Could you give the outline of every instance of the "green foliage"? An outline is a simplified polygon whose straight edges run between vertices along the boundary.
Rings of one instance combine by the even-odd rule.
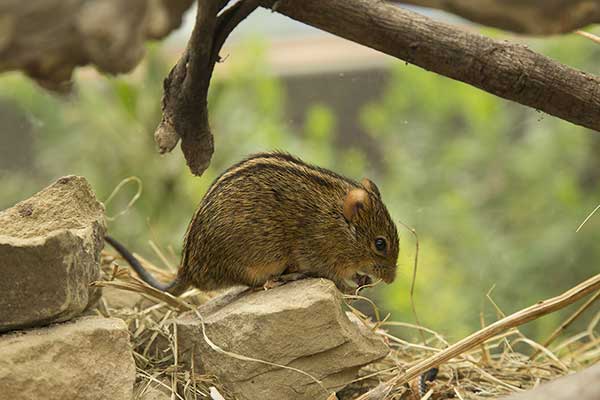
[[[430,326],[452,326],[454,330],[465,333],[478,324],[480,306],[487,303],[489,321],[495,314],[484,295],[494,286],[492,296],[505,312],[511,312],[544,298],[557,294],[598,271],[595,261],[600,257],[599,232],[591,227],[584,233],[574,234],[577,225],[600,199],[597,183],[599,136],[584,129],[501,100],[461,83],[428,73],[414,67],[398,65],[393,68],[391,83],[382,99],[365,107],[361,119],[368,131],[379,142],[386,168],[378,180],[396,216],[417,229],[421,236],[421,257],[417,302],[423,321]],[[406,312],[407,282],[401,278],[397,283],[385,289],[383,296],[389,307]],[[580,63],[591,66],[598,54],[587,46],[588,54],[581,50]],[[407,271],[412,268],[410,260],[403,258],[403,266]],[[556,314],[546,320],[558,319]]]
[[[161,82],[173,60],[167,61],[158,47],[151,47],[145,63],[131,76],[95,79],[79,74],[76,94],[66,100],[49,95],[15,73],[0,78],[3,98],[17,103],[34,128],[34,156],[27,169],[0,171],[0,208],[8,207],[66,173],[83,175],[91,182],[100,200],[105,200],[121,180],[134,174],[144,182],[143,195],[132,209],[108,225],[111,232],[137,251],[156,261],[145,241],[153,238],[162,248],[173,247],[175,264],[188,221],[209,184],[223,169],[250,153],[280,148],[357,179],[367,174],[378,184],[393,216],[418,230],[421,245],[416,300],[422,322],[456,338],[478,327],[480,309],[485,309],[488,322],[497,316],[485,295],[493,287],[491,296],[506,313],[560,292],[598,270],[600,232],[597,217],[578,235],[573,231],[600,200],[598,181],[600,141],[597,134],[492,96],[468,86],[401,63],[391,66],[389,84],[380,99],[364,106],[359,118],[373,145],[368,154],[365,148],[343,146],[343,133],[338,131],[338,118],[326,104],[316,102],[306,111],[304,127],[295,132],[286,121],[284,85],[270,74],[264,60],[264,44],[253,39],[228,59],[227,79],[217,75],[211,87],[209,106],[216,150],[211,166],[201,178],[191,177],[179,150],[162,157],[156,153],[152,135],[160,117]],[[399,278],[395,284],[377,290],[375,294],[396,319],[412,320],[408,297],[414,252],[414,239],[401,226],[401,253]],[[578,67],[593,70],[600,52],[583,40],[562,39],[533,43],[539,50]],[[128,184],[107,207],[110,216],[123,209],[137,188]],[[547,331],[557,319],[554,315],[536,326]],[[19,139],[14,134],[2,142]]]

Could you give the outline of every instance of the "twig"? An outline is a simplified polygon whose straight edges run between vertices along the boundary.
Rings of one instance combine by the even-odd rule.
[[[384,385],[390,387],[404,384],[427,371],[431,368],[439,365],[477,346],[481,343],[495,335],[505,330],[516,327],[553,312],[566,306],[595,291],[600,290],[600,274],[592,277],[560,295],[553,298],[542,301],[506,317],[476,332],[445,349],[418,363],[403,373],[387,381]],[[370,398],[369,392],[367,392],[356,400],[365,400]]]
[[[129,202],[124,210],[122,210],[113,216],[106,216],[107,221],[114,221],[120,216],[124,214],[132,207],[142,194],[143,188],[142,180],[135,176],[131,176],[122,180],[113,190],[107,199],[106,199],[103,204],[106,209],[107,206],[121,189],[124,185],[132,181],[136,182],[138,187],[136,192]]]
[[[540,352],[543,352],[547,357],[549,359],[555,363],[558,368],[563,370],[566,374],[569,370],[569,368],[553,353],[546,347],[544,347],[538,343],[530,339],[524,337],[520,337],[512,342],[512,347],[522,342],[526,344]]]
[[[495,284],[492,285],[492,286],[486,294],[486,297],[488,300],[492,305],[496,311],[497,316],[498,318],[502,318],[506,317],[505,313],[502,310],[496,303],[491,296],[492,293],[495,288]]]
[[[419,239],[417,233],[415,229],[405,224],[401,221],[398,222],[408,230],[408,231],[412,233],[415,238],[415,252],[413,269],[413,273],[410,290],[410,300],[412,311],[418,326],[420,327],[422,325],[418,317],[415,304],[414,297],[414,291],[416,283],[417,272],[419,251]],[[422,329],[419,329],[419,331],[422,341],[425,342],[425,336]]]
[[[154,252],[155,252],[170,272],[175,272],[176,274],[176,269],[169,261],[165,256],[163,253],[155,243],[154,241],[150,240],[149,243]]]
[[[365,301],[371,305],[374,313],[375,318],[378,323],[381,321],[379,310],[376,304],[370,299],[366,297],[359,295],[343,295],[343,299],[361,300]],[[347,303],[346,304],[352,311],[354,313],[358,312],[358,310],[350,305],[351,304]]]
[[[587,222],[600,208],[600,203],[584,220],[579,226],[576,230],[576,233],[580,231],[580,230]]]
[[[591,40],[596,43],[599,44],[600,44],[600,37],[591,33],[585,31],[577,30],[575,33],[581,36]]]
[[[401,327],[405,328],[421,330],[430,334],[438,340],[444,347],[448,347],[448,342],[437,332],[433,330],[420,325],[416,325],[404,322],[392,321],[382,323],[382,326],[390,326]]]
[[[580,307],[568,318],[558,327],[557,327],[543,344],[542,343],[543,348],[547,348],[565,329],[569,326],[599,298],[600,298],[600,291],[598,291]],[[534,359],[541,351],[541,349],[539,349],[530,356],[530,359]]]
[[[175,297],[168,293],[161,291],[150,286],[139,278],[131,276],[127,270],[121,269],[114,275],[120,280],[104,281],[94,281],[89,285],[93,287],[112,287],[124,290],[143,294],[167,303],[171,307],[181,311],[190,311],[193,307],[179,298]]]
[[[491,359],[487,349],[484,344],[485,343],[481,343],[481,347],[482,361],[485,365],[490,365],[490,361]],[[482,311],[479,315],[480,319],[480,325],[483,330],[485,327],[485,321],[484,316]]]

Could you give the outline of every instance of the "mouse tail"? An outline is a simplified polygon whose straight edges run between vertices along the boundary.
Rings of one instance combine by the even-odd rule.
[[[105,238],[106,242],[110,244],[127,262],[135,271],[142,280],[154,288],[171,294],[175,296],[178,296],[187,290],[190,285],[179,276],[171,282],[166,284],[160,282],[153,277],[141,264],[129,250],[119,242],[106,234]]]

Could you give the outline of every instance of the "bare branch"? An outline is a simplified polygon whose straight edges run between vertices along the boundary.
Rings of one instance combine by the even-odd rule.
[[[520,44],[494,40],[478,34],[465,31],[398,7],[384,1],[360,0],[305,0],[301,1],[281,0],[262,0],[261,4],[289,17],[385,53],[439,74],[464,82],[496,95],[537,109],[579,125],[600,131],[600,78],[559,63],[535,52]]]
[[[596,1],[582,0],[522,0],[510,2],[503,0],[394,0],[394,2],[407,3],[444,10],[482,24],[521,33],[539,35],[549,35],[569,32],[600,21],[600,3]]]
[[[181,147],[192,174],[201,175],[208,166],[214,149],[213,139],[208,120],[207,97],[210,81],[215,64],[219,58],[219,52],[227,37],[238,23],[258,7],[258,0],[242,0],[218,14],[227,4],[228,0],[199,0],[195,26],[185,51],[164,82],[164,94],[162,104],[163,117],[154,135],[161,153],[170,152],[181,138],[182,142]]]

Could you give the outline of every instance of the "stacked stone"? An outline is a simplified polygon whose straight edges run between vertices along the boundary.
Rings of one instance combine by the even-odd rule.
[[[97,201],[89,184],[84,178],[67,175],[33,196],[0,213],[0,397],[4,399],[132,399],[135,376],[135,366],[127,327],[121,319],[81,315],[98,301],[101,292],[90,287],[90,283],[100,278],[100,257],[105,229],[104,210],[102,204]]]

